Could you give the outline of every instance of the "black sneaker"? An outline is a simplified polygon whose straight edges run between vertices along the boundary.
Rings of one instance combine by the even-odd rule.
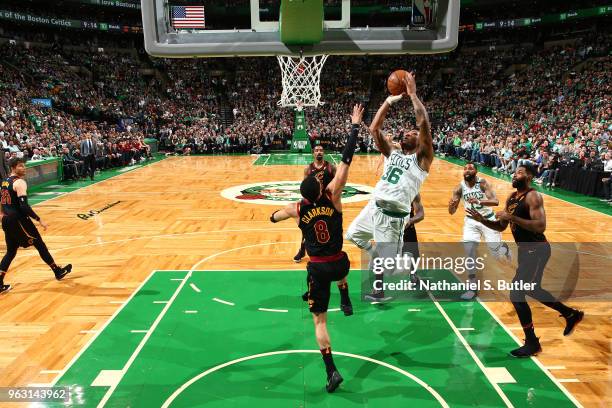
[[[384,302],[392,299],[392,297],[384,295],[384,291],[381,290],[379,291],[374,290],[373,292],[369,294],[364,296],[365,301],[376,302]]]
[[[12,288],[13,287],[9,284],[4,284],[0,285],[0,294],[5,293],[11,290]]]
[[[293,257],[294,262],[299,263],[305,256],[305,250],[304,246],[301,246],[297,254]]]
[[[345,316],[349,316],[353,315],[353,309],[352,304],[348,303],[350,304],[342,304],[341,303],[340,308],[343,312]]]
[[[308,301],[308,296],[309,292],[308,291],[306,292],[301,296],[303,301]]]
[[[72,265],[70,264],[67,265],[55,272],[55,277],[58,281],[63,279],[66,275],[70,273],[72,269]]]
[[[534,341],[528,342],[526,340],[524,345],[510,352],[510,355],[517,358],[527,358],[536,355],[542,351],[542,349],[538,338]]]
[[[335,370],[328,376],[327,380],[326,387],[327,392],[330,393],[334,392],[343,381],[343,379],[339,372]]]
[[[566,317],[565,318],[566,322],[566,326],[563,333],[564,336],[568,336],[572,334],[578,324],[582,321],[584,316],[584,312],[578,310],[574,310],[573,313]]]

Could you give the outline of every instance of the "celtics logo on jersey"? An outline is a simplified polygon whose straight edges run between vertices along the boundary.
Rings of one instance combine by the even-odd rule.
[[[226,189],[221,192],[222,197],[235,201],[259,204],[273,205],[277,206],[291,202],[298,201],[301,197],[299,189],[302,181],[274,181],[272,182],[264,182],[237,186]],[[368,186],[348,183],[345,187],[342,194],[342,201],[345,203],[364,201],[369,199],[374,189]]]

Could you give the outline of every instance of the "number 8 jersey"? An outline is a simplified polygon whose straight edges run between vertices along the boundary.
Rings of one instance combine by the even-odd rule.
[[[319,257],[337,255],[342,249],[343,244],[342,217],[342,213],[335,208],[329,196],[329,192],[325,191],[323,196],[316,203],[312,203],[303,198],[298,204],[299,222],[299,227],[302,231],[305,242],[305,247],[310,258],[314,256]]]
[[[428,175],[428,173],[419,167],[416,153],[406,155],[400,150],[392,150],[389,156],[385,158],[383,174],[381,178],[375,187],[374,198],[378,204],[384,206],[386,210],[408,213],[411,211],[411,203],[419,192],[423,182]]]

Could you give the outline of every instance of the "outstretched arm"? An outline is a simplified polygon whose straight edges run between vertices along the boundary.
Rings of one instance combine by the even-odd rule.
[[[364,109],[362,105],[359,104],[354,106],[351,118],[352,125],[351,128],[351,133],[344,148],[341,162],[338,166],[334,177],[327,187],[327,191],[331,192],[334,205],[337,205],[337,209],[340,210],[341,201],[340,200],[341,195],[348,178],[348,173],[349,167],[352,161],[356,145],[360,125],[363,117]]]
[[[417,126],[419,129],[419,140],[417,154],[417,158],[419,161],[419,166],[424,170],[428,172],[434,157],[433,146],[433,142],[430,123],[427,111],[422,103],[416,94],[416,84],[414,74],[409,71],[404,78],[404,82],[406,86],[407,93],[411,100],[415,111],[416,121]]]
[[[466,211],[469,216],[475,220],[492,229],[496,231],[502,232],[506,229],[508,225],[508,221],[501,218],[499,212],[497,215],[499,218],[493,221],[485,219],[479,212],[472,208],[467,208]]]
[[[271,216],[270,219],[271,222],[274,223],[286,220],[290,218],[299,219],[299,213],[297,208],[298,202],[294,202],[289,204],[283,209],[275,211]]]
[[[377,112],[369,128],[370,134],[373,136],[377,149],[387,158],[393,149],[391,142],[384,138],[382,130],[383,124],[389,109],[392,105],[402,99],[402,94],[397,96],[390,96],[383,103]]]

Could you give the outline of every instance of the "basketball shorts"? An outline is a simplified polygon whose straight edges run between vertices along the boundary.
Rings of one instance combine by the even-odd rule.
[[[501,232],[496,231],[469,217],[464,217],[463,238],[463,243],[477,243],[484,241],[487,245],[492,255],[496,258],[502,257],[504,252]]]
[[[4,216],[2,219],[2,229],[4,230],[7,247],[16,245],[25,248],[33,245],[36,240],[41,240],[40,234],[30,218],[22,218],[14,216]]]
[[[348,228],[345,238],[353,242],[359,247],[363,249],[369,247],[369,243],[372,239],[377,243],[385,243],[387,247],[391,247],[384,256],[390,256],[392,257],[401,252],[403,240],[404,229],[406,218],[392,216],[385,214],[381,208],[377,207],[373,199],[370,201],[353,221]],[[378,256],[383,256],[380,252]]]
[[[337,260],[329,262],[310,262],[307,264],[308,300],[309,309],[311,313],[322,313],[327,312],[330,298],[331,283],[343,279],[348,275],[350,267],[350,262],[346,253],[341,251],[342,256]]]
[[[518,264],[513,282],[521,281],[525,283],[537,283],[536,287],[540,287],[545,267],[551,255],[551,248],[549,242],[535,242],[533,243],[519,245],[518,250]]]

